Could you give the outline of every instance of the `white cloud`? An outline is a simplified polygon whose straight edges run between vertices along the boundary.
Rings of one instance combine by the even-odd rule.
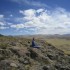
[[[4,20],[4,15],[0,15],[0,27],[5,25]]]
[[[0,26],[6,25],[2,22],[0,22]]]
[[[4,15],[0,15],[0,30],[6,29],[10,27],[7,27],[8,22],[5,21]]]
[[[0,14],[0,22],[4,20],[4,15]]]
[[[7,22],[7,25],[12,25],[14,23],[11,23]]]
[[[28,9],[30,10],[27,10],[23,11],[21,10],[18,12],[28,17],[36,16],[35,15],[36,11],[33,9]]]
[[[39,9],[38,8],[37,13],[43,12],[45,10],[43,9]]]
[[[10,17],[13,17],[12,13],[11,15],[10,13]]]
[[[20,9],[19,13],[23,14],[25,13],[21,10]]]
[[[7,29],[10,27],[6,26],[8,25],[3,22],[0,22],[0,30]]]
[[[4,15],[0,15],[0,19],[4,17]]]
[[[20,9],[20,13],[24,16],[22,17],[23,19],[21,20],[25,21],[18,24],[14,25],[11,26],[11,27],[20,29],[21,28],[27,28],[25,29],[33,31],[33,33],[38,34],[61,34],[70,33],[70,27],[69,29],[70,25],[70,12],[68,12],[64,9],[62,8],[59,8],[55,9],[52,11],[44,9],[36,9],[38,10],[33,9],[23,10],[25,11],[21,10]]]
[[[0,26],[0,30],[6,29],[10,27],[8,27]]]
[[[15,24],[14,26],[14,24],[10,26],[13,28],[18,28],[16,29],[23,28],[24,28],[24,24]]]

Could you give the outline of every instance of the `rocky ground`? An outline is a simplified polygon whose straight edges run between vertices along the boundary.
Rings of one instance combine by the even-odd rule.
[[[42,40],[36,40],[36,41],[39,45],[40,46],[42,47],[38,48],[32,48],[31,45],[31,39],[20,38],[8,37],[0,37],[0,70],[70,70],[70,55],[68,55],[64,54],[64,52],[60,50],[55,48],[55,47],[48,43]]]

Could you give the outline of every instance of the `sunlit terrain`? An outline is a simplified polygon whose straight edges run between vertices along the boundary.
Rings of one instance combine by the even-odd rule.
[[[63,50],[66,54],[70,54],[70,40],[65,39],[61,39],[56,38],[52,39],[48,39],[46,40],[57,48]]]

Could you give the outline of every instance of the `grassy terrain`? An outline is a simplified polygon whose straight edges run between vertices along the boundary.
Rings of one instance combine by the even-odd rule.
[[[39,38],[35,38],[35,42],[41,47],[39,48],[34,48],[31,46],[32,38],[28,37],[26,38],[20,37],[4,36],[0,36],[0,70],[63,70],[61,69],[66,70],[70,70],[70,56],[65,54],[64,53],[64,52],[58,49],[56,49],[58,48],[63,49],[61,50],[65,50],[65,52],[69,54],[70,50],[69,51],[70,47],[69,49],[70,45],[70,41],[69,40],[61,39],[47,39],[45,42],[46,37],[44,40],[44,38],[40,39],[42,38],[37,39]],[[56,47],[58,47],[56,48],[54,48]]]
[[[70,54],[70,40],[64,39],[59,39],[56,38],[52,39],[47,39],[47,42],[51,43],[53,45],[57,48],[63,50],[66,54]]]

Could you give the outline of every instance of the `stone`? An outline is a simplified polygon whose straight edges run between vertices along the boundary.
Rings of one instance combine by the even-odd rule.
[[[45,66],[44,65],[43,70],[50,70],[50,66]]]
[[[13,67],[18,67],[17,64],[13,63],[10,63],[10,66]]]

